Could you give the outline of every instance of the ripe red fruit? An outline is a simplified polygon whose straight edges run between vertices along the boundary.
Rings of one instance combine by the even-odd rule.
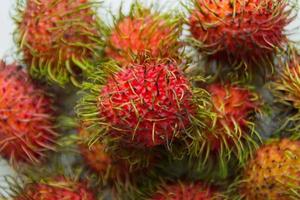
[[[193,183],[189,184],[183,183],[174,183],[176,184],[166,185],[154,194],[151,200],[183,200],[181,199],[190,200],[208,200],[217,199],[212,197],[214,197],[213,190],[209,188],[200,183]]]
[[[23,69],[15,64],[7,65],[0,61],[0,154],[4,157],[12,162],[16,161],[33,162],[38,162],[44,155],[47,150],[53,149],[53,144],[57,134],[54,132],[53,113],[52,107],[53,101],[44,91],[35,86]]]
[[[91,191],[90,192],[86,186],[86,184],[74,181],[68,180],[66,178],[62,177],[57,177],[50,180],[44,180],[43,182],[37,183],[28,184],[24,189],[19,195],[13,199],[16,200],[60,200],[58,199],[63,200],[63,199],[70,200],[96,200],[96,199],[94,195]]]
[[[277,47],[280,48],[287,42],[287,37],[284,29],[291,20],[290,17],[291,10],[286,1],[268,0],[225,0],[221,1],[203,0],[193,0],[195,9],[191,9],[191,15],[189,19],[190,30],[193,38],[198,42],[197,46],[199,50],[214,59],[225,60],[229,57],[240,60],[252,61],[274,53]]]
[[[193,167],[196,167],[199,171],[205,170],[205,174],[209,171],[211,175],[222,178],[226,178],[229,174],[229,166],[233,163],[230,161],[236,161],[242,164],[246,161],[251,153],[258,145],[260,137],[256,131],[254,122],[256,114],[259,109],[258,96],[248,88],[228,83],[223,84],[215,83],[208,86],[207,89],[211,96],[211,104],[210,108],[207,108],[209,114],[207,118],[203,120],[207,127],[199,137],[196,132],[191,138],[190,143],[192,149],[191,154],[197,161]]]
[[[76,78],[90,66],[86,62],[98,53],[100,45],[98,41],[100,38],[95,12],[92,8],[95,4],[88,0],[28,0],[24,8],[20,8],[21,12],[17,24],[18,29],[16,29],[18,44],[24,55],[25,61],[28,65],[31,75],[38,78],[45,77],[49,80],[54,81],[60,84],[64,84],[71,80],[74,82]]]
[[[99,116],[110,129],[109,134],[114,137],[120,137],[121,141],[136,147],[152,147],[157,145],[170,143],[174,138],[179,137],[181,133],[190,123],[189,117],[197,111],[192,101],[192,93],[190,83],[180,70],[176,64],[170,63],[163,63],[159,64],[151,63],[145,63],[140,65],[136,64],[123,69],[110,77],[99,93],[97,100],[97,105],[99,112]]]
[[[180,44],[179,40],[181,29],[179,21],[171,16],[164,15],[157,13],[152,14],[149,10],[135,8],[132,12],[130,16],[123,17],[117,21],[107,40],[106,55],[110,58],[114,59],[124,65],[126,65],[145,54],[154,58],[171,58],[176,59],[179,55]]]
[[[258,107],[257,96],[249,90],[245,88],[234,85],[228,84],[220,85],[219,83],[208,86],[208,90],[211,95],[213,106],[212,112],[216,114],[216,119],[215,124],[211,131],[207,132],[207,136],[211,144],[211,149],[219,151],[222,145],[223,147],[224,140],[230,144],[234,144],[243,138],[243,135],[247,134],[247,129],[249,126],[248,122],[252,115]]]

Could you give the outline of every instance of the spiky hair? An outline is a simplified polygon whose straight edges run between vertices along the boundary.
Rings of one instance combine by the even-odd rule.
[[[169,61],[162,61],[151,63],[136,64],[124,69],[119,69],[115,63],[110,62],[99,68],[92,76],[90,81],[84,85],[87,92],[85,96],[81,99],[76,109],[79,116],[83,121],[87,121],[91,127],[95,127],[96,132],[91,136],[90,145],[99,139],[109,138],[113,141],[123,143],[138,149],[140,148],[151,147],[162,144],[166,145],[167,149],[172,150],[172,143],[177,140],[185,140],[192,130],[192,123],[198,123],[193,127],[197,127],[199,132],[205,126],[203,119],[210,115],[206,111],[207,106],[210,105],[209,96],[206,90],[199,88],[192,90],[188,81],[177,66],[176,62],[168,60]],[[122,111],[122,107],[124,107],[125,116],[116,114],[112,121],[107,121],[104,116],[100,114],[99,106],[103,102],[101,95],[101,91],[107,91],[114,88],[115,92],[111,91],[111,95],[117,93],[121,95],[126,95],[125,101],[128,97],[126,93],[132,94],[131,100],[116,107],[113,101],[117,100],[116,98],[112,99],[110,106],[106,105],[105,110],[110,108],[113,105],[112,113]],[[118,119],[123,123],[122,119],[129,116],[133,116],[129,124],[132,126],[116,124],[114,120]],[[164,105],[165,98],[169,99],[167,104],[158,113],[152,111]],[[159,128],[164,127],[165,123],[169,128],[162,132]],[[130,79],[123,80],[124,75],[131,77]],[[159,120],[151,120],[161,116],[165,116]],[[153,139],[148,139],[150,130]],[[163,133],[162,137],[154,135],[158,133]],[[143,117],[146,113],[153,118]],[[143,92],[153,87],[153,91]],[[149,98],[150,92],[154,99]],[[107,73],[104,72],[105,69],[111,71]],[[136,116],[138,116],[139,121],[135,121]],[[106,86],[109,81],[110,89]],[[142,95],[146,95],[144,102]],[[154,104],[157,100],[161,104]],[[170,108],[170,101],[174,103]],[[141,124],[147,125],[141,128]],[[171,118],[170,122],[165,120]],[[124,102],[124,98],[119,100]],[[106,117],[111,115],[109,115],[104,113]],[[135,139],[140,136],[140,140]],[[107,98],[102,95],[104,100]],[[146,108],[145,103],[149,104]],[[127,110],[128,106],[132,109]],[[151,121],[151,127],[148,125]],[[119,131],[119,134],[113,134]],[[150,109],[155,105],[155,108]],[[160,84],[155,83],[160,82]]]
[[[96,15],[95,7],[98,3],[93,0],[77,1],[79,0],[51,0],[47,1],[31,0],[26,1],[18,0],[17,5],[17,12],[15,19],[17,26],[14,34],[16,43],[24,58],[24,62],[28,65],[28,70],[33,77],[41,79],[45,78],[50,81],[60,85],[64,85],[70,81],[75,85],[79,85],[78,81],[82,78],[82,74],[84,74],[93,67],[90,59],[100,56],[102,43],[101,41],[100,22]]]
[[[1,140],[0,145],[0,154],[6,158],[12,163],[19,162],[25,162],[38,163],[44,157],[47,150],[54,150],[55,142],[58,135],[56,131],[54,105],[53,97],[44,90],[38,87],[33,82],[23,68],[15,64],[7,65],[1,61],[0,65],[0,136]]]
[[[167,58],[180,60],[179,59],[182,53],[179,48],[182,48],[182,42],[180,42],[180,38],[182,30],[182,19],[178,16],[172,14],[159,12],[159,9],[155,9],[153,5],[147,6],[143,5],[137,1],[138,2],[133,3],[131,7],[128,15],[122,12],[122,6],[120,9],[119,16],[113,18],[113,27],[107,27],[106,34],[106,39],[107,43],[105,52],[107,57],[114,59],[121,63],[123,65],[127,65],[134,61],[143,59],[145,55],[158,59],[163,59]]]
[[[221,1],[217,0],[192,0],[186,5],[191,16],[187,16],[187,23],[190,27],[191,35],[188,39],[188,42],[202,53],[209,62],[214,61],[221,63],[220,67],[224,67],[224,64],[235,71],[239,69],[249,73],[247,78],[259,73],[263,75],[267,75],[273,73],[274,63],[274,57],[279,53],[283,52],[288,42],[287,34],[285,28],[295,17],[294,9],[296,5],[295,1],[279,0],[262,0],[258,1],[248,0],[225,0]]]

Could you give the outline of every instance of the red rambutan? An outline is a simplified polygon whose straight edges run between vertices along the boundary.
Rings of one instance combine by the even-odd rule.
[[[207,165],[212,164],[206,161],[216,160],[220,161],[219,167],[221,167],[219,171],[223,173],[222,176],[227,173],[227,165],[231,158],[232,157],[236,157],[241,164],[247,159],[250,152],[258,146],[256,140],[259,140],[259,136],[255,130],[254,119],[256,111],[259,110],[258,95],[252,92],[249,88],[227,83],[223,85],[216,83],[208,86],[207,89],[211,95],[212,106],[210,110],[213,119],[204,120],[208,127],[200,137],[192,138],[192,145],[197,157],[200,155],[200,169]],[[213,166],[217,166],[214,162]]]
[[[157,12],[151,13],[150,9],[141,8],[139,4],[133,6],[129,15],[124,17],[124,15],[118,20],[115,22],[115,26],[109,35],[106,50],[106,55],[110,58],[114,59],[124,65],[129,64],[136,59],[145,54],[154,58],[170,58],[175,59],[179,57],[181,44],[179,40],[182,28],[178,17],[174,17],[166,14],[161,14]]]
[[[38,162],[43,157],[45,152],[52,149],[56,135],[54,131],[53,111],[52,107],[53,99],[42,90],[35,86],[23,69],[15,64],[7,65],[0,61],[0,154],[12,162],[16,161],[31,162]]]
[[[105,147],[104,145],[99,142],[98,142],[94,144],[90,147],[90,149],[88,145],[80,144],[80,152],[88,166],[97,173],[106,175],[106,173],[110,167],[112,162],[110,155],[106,152]]]
[[[88,60],[97,55],[100,50],[100,34],[95,10],[93,8],[96,2],[88,0],[28,0],[25,5],[18,5],[19,15],[17,21],[16,39],[19,47],[23,54],[25,59],[25,63],[28,64],[30,74],[38,78],[45,77],[49,80],[54,81],[62,85],[71,80],[75,85],[77,79],[82,72],[86,72],[91,66]]]
[[[227,84],[223,85],[219,84],[212,84],[207,88],[211,95],[212,100],[213,104],[213,112],[216,113],[216,120],[214,125],[213,132],[214,132],[212,137],[208,136],[211,141],[211,148],[214,150],[220,150],[220,142],[223,142],[217,137],[216,139],[215,135],[223,137],[225,136],[227,142],[231,143],[233,142],[232,133],[235,133],[235,139],[241,138],[248,125],[249,115],[258,108],[257,96],[249,91],[248,89],[233,85]]]
[[[87,188],[86,184],[69,180],[63,177],[58,177],[47,180],[48,179],[35,183],[27,184],[23,190],[13,200],[60,200],[64,199],[69,200],[95,200],[96,198],[92,192]]]
[[[145,62],[141,64],[134,64],[121,68],[114,62],[105,63],[94,72],[90,78],[89,82],[84,82],[83,87],[87,91],[76,107],[76,112],[83,123],[87,123],[91,129],[91,134],[87,139],[91,147],[99,141],[108,145],[106,146],[119,159],[123,159],[129,162],[133,170],[138,169],[147,169],[158,166],[156,161],[160,160],[166,150],[177,158],[183,156],[186,152],[194,151],[193,147],[199,147],[191,144],[201,136],[206,129],[205,121],[209,121],[210,115],[211,101],[208,92],[202,88],[193,88],[188,80],[175,62],[162,60],[153,62]]]
[[[111,124],[113,130],[110,134],[121,136],[125,141],[131,143],[133,139],[137,144],[141,144],[147,146],[153,146],[162,144],[176,136],[179,131],[184,129],[189,123],[188,115],[195,113],[195,109],[192,104],[192,94],[189,82],[175,65],[171,64],[146,64],[142,65],[137,65],[127,68],[116,74],[108,80],[106,85],[102,89],[98,98],[98,107],[101,117],[105,117],[106,121]]]
[[[162,62],[160,63],[149,63],[137,64],[121,69],[110,76],[107,81],[101,84],[92,83],[88,85],[93,94],[89,95],[83,98],[77,110],[79,115],[83,121],[92,120],[99,125],[98,132],[100,137],[108,136],[112,138],[116,138],[122,143],[135,148],[144,147],[152,147],[163,144],[167,145],[180,136],[190,124],[190,117],[197,112],[197,108],[194,104],[193,100],[193,96],[190,83],[175,63],[171,62]],[[99,80],[101,75],[95,73],[95,80]],[[111,70],[112,66],[108,66]]]
[[[213,59],[224,60],[230,59],[231,60],[254,61],[260,58],[264,58],[273,54],[276,50],[281,48],[288,40],[284,30],[286,26],[293,19],[290,17],[292,9],[288,2],[283,0],[214,0],[193,0],[194,8],[190,10],[191,15],[188,22],[192,36],[193,45],[197,47],[200,52],[204,53]]]
[[[189,184],[185,183],[174,183],[176,184],[166,185],[160,189],[154,194],[152,198],[149,199],[154,200],[183,200],[181,199],[190,200],[209,200],[216,199],[214,193],[211,188],[207,187],[200,183],[193,183]]]

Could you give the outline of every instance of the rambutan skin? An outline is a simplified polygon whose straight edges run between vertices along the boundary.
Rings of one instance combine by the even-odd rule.
[[[276,98],[277,101],[280,102],[285,105],[290,105],[299,110],[300,110],[300,100],[299,102],[300,96],[300,56],[298,55],[291,55],[292,61],[286,63],[281,72],[271,84],[271,88],[273,93]]]
[[[157,192],[154,194],[152,198],[149,199],[154,200],[183,200],[181,199],[190,200],[212,200],[213,198],[213,192],[210,188],[203,185],[204,184],[196,183],[187,184],[185,183],[175,183],[177,184],[166,185]]]
[[[108,38],[107,46],[105,51],[107,57],[114,59],[125,66],[129,64],[145,54],[153,58],[168,58],[177,59],[180,53],[179,49],[181,46],[179,39],[181,31],[181,26],[179,21],[173,20],[169,17],[160,16],[158,13],[152,14],[147,9],[143,9],[143,12],[133,13],[133,16],[129,16],[122,18],[116,22],[116,26],[112,30]]]
[[[248,89],[237,85],[227,83],[223,84],[215,83],[216,84],[208,85],[207,89],[211,96],[213,107],[212,112],[216,113],[216,118],[214,127],[212,129],[214,136],[208,137],[211,141],[212,144],[211,147],[214,150],[218,150],[220,147],[220,143],[224,141],[222,138],[226,138],[228,143],[233,143],[233,140],[237,138],[241,138],[241,134],[244,134],[244,131],[247,131],[247,122],[252,114],[258,109],[259,105],[257,101],[257,95],[252,92]],[[232,135],[232,137],[229,136]]]
[[[86,127],[81,126],[78,133],[81,140],[79,144],[80,152],[85,161],[87,165],[93,172],[97,174],[102,178],[103,184],[110,183],[114,184],[124,182],[137,177],[142,174],[145,170],[149,170],[154,166],[157,161],[152,154],[148,154],[144,152],[135,153],[136,150],[126,147],[109,144],[99,141],[90,146],[83,141],[91,136],[91,130]],[[155,158],[158,158],[157,154]]]
[[[280,47],[287,42],[287,37],[285,33],[285,26],[290,23],[291,19],[290,14],[291,12],[286,1],[265,0],[238,0],[234,1],[228,0],[219,1],[203,0],[193,0],[194,4],[194,8],[190,10],[191,15],[189,18],[188,22],[193,39],[197,40],[200,44],[196,46],[200,52],[206,53],[210,57],[220,60],[228,57],[245,60],[251,60],[260,58],[274,53],[277,47]]]
[[[268,199],[285,200],[298,199],[300,195],[300,142],[287,139],[282,139],[263,146],[258,149],[255,156],[249,162],[244,169],[243,178],[245,180],[240,187],[240,193],[248,200],[263,200]]]
[[[110,166],[111,166],[112,161],[110,155],[106,152],[105,147],[106,146],[100,143],[101,142],[97,142],[90,147],[86,144],[83,143],[79,144],[80,152],[88,166],[90,167],[96,172],[100,174],[105,174]],[[78,132],[80,138],[84,139],[90,136],[87,130],[83,127],[81,127]]]
[[[188,127],[190,122],[189,117],[197,111],[192,100],[192,93],[189,82],[178,68],[176,64],[170,63],[155,64],[151,63],[145,63],[140,65],[138,64],[125,68],[108,79],[107,83],[102,89],[99,94],[98,101],[98,107],[100,115],[107,122],[111,128],[110,135],[114,137],[120,137],[123,142],[130,144],[136,147],[152,147],[158,145],[167,143],[179,136],[181,131]]]
[[[42,90],[35,86],[29,77],[23,69],[15,64],[7,65],[0,61],[0,142],[0,154],[4,157],[12,162],[16,161],[31,162],[37,162],[44,157],[45,151],[53,149],[55,139],[57,135],[55,132],[54,120],[53,99]]]
[[[35,183],[27,185],[26,185],[25,189],[13,200],[64,200],[62,199],[71,200],[96,200],[95,196],[94,195],[91,191],[89,191],[85,184],[78,182],[70,181],[63,177],[58,177],[51,180],[49,180],[45,182],[41,183]]]
[[[34,77],[41,78],[45,77],[49,80],[54,81],[60,84],[65,84],[71,79],[75,79],[84,71],[88,69],[87,61],[96,55],[99,50],[100,45],[98,41],[100,40],[100,34],[95,13],[92,7],[94,2],[87,0],[35,0],[28,0],[24,8],[20,8],[21,12],[17,22],[16,39],[21,50],[24,56],[25,62],[29,65],[29,70]]]

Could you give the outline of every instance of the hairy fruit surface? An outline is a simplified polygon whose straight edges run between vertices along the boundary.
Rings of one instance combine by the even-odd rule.
[[[287,37],[285,33],[285,27],[291,20],[290,16],[291,10],[288,5],[287,1],[263,0],[218,0],[214,1],[210,0],[193,0],[194,4],[194,8],[190,10],[191,15],[189,21],[190,30],[194,41],[194,45],[202,52],[215,59],[221,60],[234,59],[248,61],[252,61],[269,55],[275,52],[277,48],[281,48],[287,41]]]
[[[300,87],[299,89],[300,83],[300,56],[298,55],[292,55],[292,62],[286,62],[288,63],[284,66],[282,71],[273,84],[274,94],[278,101],[286,105],[291,105],[295,108],[299,110],[300,110],[300,100],[299,102],[300,94]]]
[[[267,199],[286,200],[298,199],[300,195],[300,142],[287,139],[283,139],[280,141],[276,141],[265,145],[258,149],[255,156],[249,162],[245,167],[243,177],[244,181],[242,183],[240,191],[241,195],[245,197],[246,200],[263,200]]]
[[[199,183],[185,184],[187,183],[175,183],[177,184],[166,185],[160,189],[154,194],[152,198],[149,199],[154,200],[183,200],[181,199],[190,200],[212,200],[213,198],[213,191],[209,188]]]
[[[12,162],[16,161],[31,162],[37,162],[42,158],[43,158],[46,151],[53,149],[56,134],[54,131],[54,120],[53,122],[54,112],[52,108],[53,101],[52,98],[34,84],[23,69],[15,64],[7,65],[0,61],[0,154],[4,157]]]
[[[195,113],[196,111],[192,101],[192,94],[189,82],[175,64],[171,63],[163,64],[156,64],[146,63],[148,64],[136,65],[124,69],[110,77],[99,93],[98,100],[99,117],[102,117],[111,128],[109,134],[112,136],[120,137],[123,142],[130,144],[134,144],[135,147],[152,147],[157,145],[170,143],[175,137],[179,137],[180,133],[190,124],[189,116]]]
[[[37,78],[46,78],[59,84],[63,85],[69,81],[76,82],[77,78],[91,66],[87,61],[95,56],[99,50],[99,42],[100,36],[98,28],[97,21],[93,7],[95,3],[88,0],[28,0],[20,11],[19,18],[17,22],[18,28],[16,31],[17,41],[20,48],[24,56],[25,62],[28,64],[31,75]]]
[[[105,145],[98,142],[94,144],[90,147],[82,141],[79,146],[80,147],[80,151],[86,162],[88,166],[92,168],[95,171],[99,173],[105,174],[107,170],[111,164],[112,163],[110,155],[105,151]],[[84,140],[89,137],[89,133],[83,125],[78,129],[79,137],[80,139]]]
[[[206,88],[211,97],[210,102],[211,106],[207,108],[209,114],[202,121],[207,125],[200,137],[197,131],[192,135],[190,142],[191,148],[192,150],[190,154],[195,162],[192,163],[192,168],[196,168],[200,172],[204,171],[208,174],[220,178],[226,178],[231,173],[230,166],[235,162],[240,164],[244,164],[253,151],[253,150],[257,148],[260,141],[260,136],[255,130],[255,126],[254,121],[256,112],[259,111],[258,96],[256,93],[252,92],[250,88],[231,83],[227,83],[223,84],[219,83],[214,83],[206,87]]]
[[[43,181],[39,183],[34,183],[26,185],[24,189],[14,200],[64,200],[62,199],[71,200],[94,200],[96,199],[94,195],[91,191],[89,191],[85,184],[68,180],[65,178],[61,177],[57,177],[56,179]]]
[[[228,143],[233,144],[235,140],[239,140],[247,129],[248,124],[247,123],[251,114],[255,111],[258,106],[257,100],[255,94],[251,93],[247,88],[240,87],[235,85],[227,84],[222,85],[220,84],[211,84],[207,89],[211,95],[212,100],[213,104],[213,111],[216,115],[216,120],[213,128],[212,129],[212,135],[209,139],[211,143],[211,148],[214,150],[220,150],[220,143],[222,143],[224,138]]]
[[[181,31],[180,25],[177,20],[173,20],[170,16],[166,17],[157,13],[151,14],[149,10],[143,9],[135,12],[133,11],[132,16],[127,16],[118,20],[115,25],[108,38],[108,43],[106,49],[106,55],[126,66],[140,57],[145,55],[155,58],[169,58],[176,59],[179,55],[179,49],[181,46],[179,39]]]

